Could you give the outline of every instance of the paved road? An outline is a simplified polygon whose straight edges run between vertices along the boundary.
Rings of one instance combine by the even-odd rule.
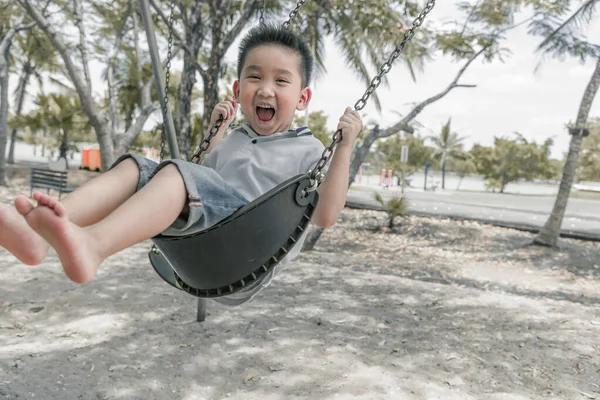
[[[468,218],[534,228],[539,228],[545,223],[552,209],[555,198],[548,196],[535,196],[499,194],[480,192],[458,192],[454,191],[440,192],[407,191],[405,195],[409,199],[412,211],[418,213],[463,218]],[[597,237],[600,241],[600,201],[575,198],[570,198],[562,227],[563,232],[572,234]],[[349,205],[355,204],[360,205],[374,206],[378,204],[373,199],[373,192],[377,187],[356,186],[349,191],[348,198]],[[386,198],[400,193],[398,191],[384,190],[378,189]]]

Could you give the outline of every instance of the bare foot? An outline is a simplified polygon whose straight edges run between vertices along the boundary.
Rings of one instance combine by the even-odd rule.
[[[18,209],[24,216],[29,226],[49,243],[55,250],[63,266],[64,271],[68,278],[78,283],[86,283],[93,278],[99,265],[103,259],[95,248],[93,239],[84,228],[78,227],[69,220],[64,206],[55,199],[38,192],[34,192],[33,197],[38,203],[37,208],[30,205],[28,209],[19,207]]]
[[[48,252],[49,246],[27,223],[23,217],[15,208],[8,205],[0,205],[0,246],[3,247],[25,264],[30,265],[37,265],[42,262]],[[25,201],[27,207],[33,207],[25,196],[20,196],[14,201],[23,206]]]

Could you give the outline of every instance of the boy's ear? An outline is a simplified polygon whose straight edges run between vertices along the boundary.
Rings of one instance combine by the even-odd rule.
[[[239,80],[235,80],[233,83],[233,87],[232,87],[234,99],[237,103],[239,103],[239,99],[240,85]]]
[[[310,88],[306,87],[301,92],[296,109],[299,111],[301,111],[305,110],[308,106],[312,97],[312,91]]]

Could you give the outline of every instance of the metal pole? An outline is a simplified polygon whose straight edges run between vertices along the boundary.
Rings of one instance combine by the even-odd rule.
[[[164,115],[166,135],[171,155],[171,158],[181,158],[178,147],[177,142],[172,115],[169,108],[165,106],[164,92],[165,94],[163,72],[161,68],[161,60],[158,51],[154,29],[150,14],[149,6],[147,0],[139,0],[141,17],[144,25],[155,79],[154,79],[162,109],[166,109],[166,115]]]

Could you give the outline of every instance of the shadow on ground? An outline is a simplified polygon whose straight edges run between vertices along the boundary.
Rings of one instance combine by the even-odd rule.
[[[600,358],[597,340],[600,330],[598,299],[578,302],[560,295],[561,290],[506,285],[503,279],[483,280],[468,276],[484,264],[505,263],[513,274],[525,274],[510,245],[519,242],[519,236],[488,237],[475,227],[455,227],[411,221],[415,228],[390,242],[388,234],[365,233],[349,222],[355,214],[344,213],[347,220],[325,234],[317,251],[306,253],[284,270],[269,288],[248,305],[230,309],[211,302],[206,323],[195,323],[195,300],[161,282],[147,263],[148,244],[129,249],[107,261],[96,280],[85,286],[72,285],[63,276],[54,255],[43,267],[31,268],[18,265],[8,254],[0,252],[0,398],[73,399],[272,399],[314,398],[424,399],[496,399],[581,398],[581,392],[600,397]],[[551,258],[537,267],[536,274],[553,272]],[[596,275],[586,278],[584,283],[600,289]],[[465,271],[459,271],[452,257],[463,260]],[[437,245],[426,245],[428,240],[438,240]],[[433,238],[424,229],[437,231]]]

